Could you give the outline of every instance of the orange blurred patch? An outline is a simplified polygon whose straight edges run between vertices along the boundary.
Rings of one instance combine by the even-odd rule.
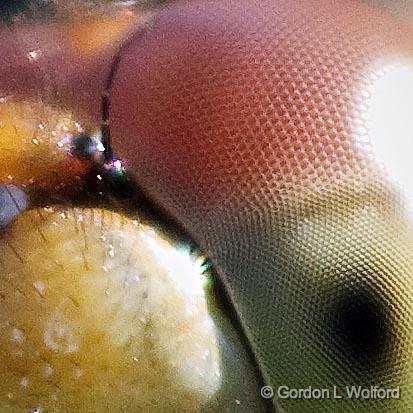
[[[86,21],[78,22],[73,23],[69,30],[73,44],[80,53],[85,57],[96,56],[106,51],[115,49],[124,38],[141,22],[143,22],[143,15],[130,11],[122,11],[115,16],[110,18],[90,19]]]
[[[70,112],[57,107],[46,105],[39,101],[20,101],[6,100],[0,104],[0,182],[10,182],[23,186],[33,186],[44,189],[60,189],[79,181],[89,168],[88,163],[73,156],[71,152],[71,137],[83,131],[87,132],[91,130],[91,126],[89,122]]]

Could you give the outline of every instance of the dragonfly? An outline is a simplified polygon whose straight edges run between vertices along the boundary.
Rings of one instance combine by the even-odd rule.
[[[400,12],[400,2],[315,0],[304,4],[298,1],[206,1],[191,0],[143,9],[130,2],[106,2],[99,8],[40,17],[27,10],[10,16],[4,27],[1,78],[0,131],[3,216],[2,220],[1,347],[5,362],[1,363],[0,409],[63,411],[91,409],[95,411],[298,412],[406,412],[411,406],[413,295],[412,268],[410,99],[413,95],[412,28],[408,8]]]

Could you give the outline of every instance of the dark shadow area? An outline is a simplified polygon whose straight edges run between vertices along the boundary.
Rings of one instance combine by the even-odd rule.
[[[369,287],[363,287],[361,286],[357,289],[347,291],[338,298],[332,310],[333,322],[333,335],[336,335],[334,342],[338,343],[337,353],[346,360],[351,360],[351,364],[361,367],[366,373],[376,376],[383,367],[383,364],[388,364],[392,358],[392,344],[391,340],[392,334],[392,319],[390,311],[383,298],[377,292],[371,291]],[[386,366],[387,370],[392,366]]]

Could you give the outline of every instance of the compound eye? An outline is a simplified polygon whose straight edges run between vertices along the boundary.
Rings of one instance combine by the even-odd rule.
[[[124,48],[113,77],[109,116],[114,148],[130,166],[145,191],[189,229],[218,264],[269,384],[275,389],[289,387],[293,392],[275,402],[284,411],[311,413],[325,411],[405,412],[412,403],[411,378],[413,365],[412,350],[412,217],[408,198],[411,194],[410,129],[413,66],[411,59],[413,36],[410,26],[389,12],[392,8],[372,7],[373,1],[338,2],[319,0],[309,2],[193,1],[174,3],[158,14],[149,30],[138,32]],[[346,397],[346,386],[401,388],[404,397],[365,401]],[[312,387],[330,389],[335,385],[345,393],[341,400],[297,397],[297,390]]]

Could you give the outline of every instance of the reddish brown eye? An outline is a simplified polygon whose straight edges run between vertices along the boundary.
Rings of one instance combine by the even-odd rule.
[[[212,256],[232,296],[268,383],[275,389],[285,385],[294,388],[344,386],[353,383],[403,389],[402,399],[350,400],[293,400],[287,397],[278,401],[284,411],[348,413],[356,408],[368,412],[404,412],[412,404],[413,288],[412,228],[408,202],[411,165],[403,154],[410,152],[408,120],[411,114],[413,33],[409,25],[379,8],[355,1],[208,1],[181,1],[162,10],[149,28],[138,33],[123,50],[113,79],[109,115],[114,148],[150,196],[180,221]]]

